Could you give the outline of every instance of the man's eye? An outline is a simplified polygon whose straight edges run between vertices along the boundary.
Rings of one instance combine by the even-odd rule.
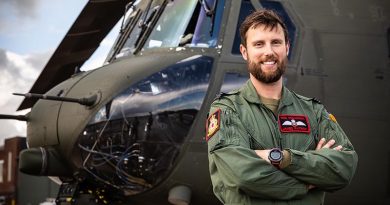
[[[263,46],[263,43],[255,43],[256,48],[257,47],[259,47]]]
[[[280,41],[273,41],[272,44],[277,45],[279,45],[283,43]]]

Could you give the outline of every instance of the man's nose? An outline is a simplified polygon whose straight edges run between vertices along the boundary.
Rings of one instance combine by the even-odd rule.
[[[271,44],[269,43],[267,43],[264,47],[264,55],[270,56],[268,55],[274,55],[274,53],[275,53],[273,48]]]

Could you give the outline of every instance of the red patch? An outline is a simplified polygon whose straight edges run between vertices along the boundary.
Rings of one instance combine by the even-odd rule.
[[[279,115],[279,123],[280,131],[283,133],[310,133],[310,126],[309,121],[307,116],[303,115]]]
[[[219,109],[209,116],[209,117],[206,124],[206,141],[207,141],[219,130],[220,126],[220,114],[221,110]]]

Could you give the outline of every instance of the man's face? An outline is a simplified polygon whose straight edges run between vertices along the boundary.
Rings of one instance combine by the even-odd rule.
[[[269,28],[265,28],[265,25],[260,25],[255,28],[251,28],[246,32],[247,37],[246,42],[247,46],[240,45],[240,50],[244,59],[247,61],[248,67],[249,72],[258,80],[264,83],[273,83],[279,80],[284,73],[286,68],[289,45],[286,43],[284,33],[282,27],[279,25],[272,30]]]

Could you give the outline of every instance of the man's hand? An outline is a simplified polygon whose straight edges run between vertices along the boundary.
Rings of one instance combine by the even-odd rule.
[[[332,147],[335,143],[335,141],[336,140],[332,139],[327,142],[326,142],[325,138],[321,138],[321,139],[318,143],[316,149],[317,150],[319,150],[323,148],[328,148],[328,149]],[[339,151],[342,149],[342,146],[340,145],[337,146],[332,149]]]
[[[269,164],[270,162],[268,158],[270,151],[270,149],[265,149],[267,150],[255,150],[256,154],[261,158],[264,160],[266,160]]]
[[[316,149],[317,150],[319,150],[325,148],[329,149],[330,148],[335,144],[335,140],[334,139],[330,139],[327,143],[325,138],[321,138],[321,139],[318,143]],[[332,149],[339,151],[342,149],[342,146],[340,145],[337,146]],[[314,185],[310,185],[310,184],[306,187],[310,190],[316,188]]]

